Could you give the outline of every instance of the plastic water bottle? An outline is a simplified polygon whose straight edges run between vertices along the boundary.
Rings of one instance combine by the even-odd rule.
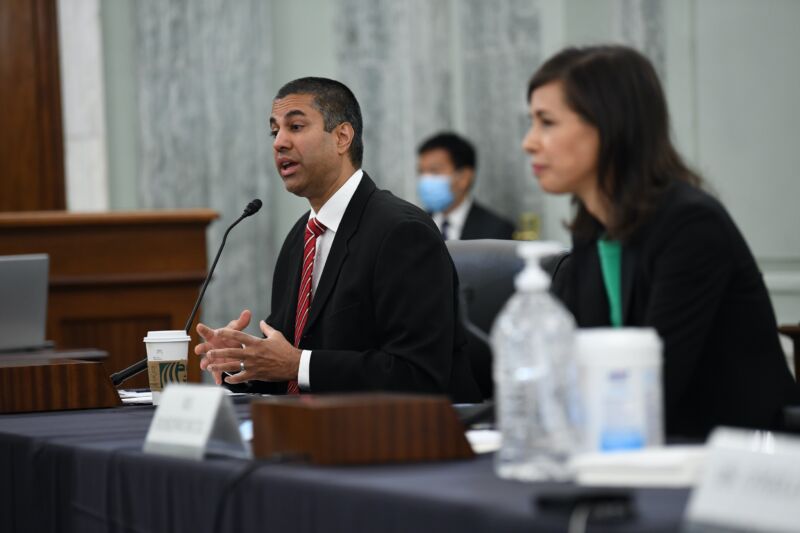
[[[570,455],[581,448],[579,383],[578,369],[573,351],[573,342],[575,326],[573,317],[548,291],[551,278],[540,268],[539,259],[563,251],[561,244],[550,242],[524,242],[518,246],[518,253],[525,261],[525,267],[515,279],[516,292],[506,304],[494,324],[491,335],[494,357],[494,373],[498,421],[503,443],[495,458],[495,471],[501,477],[531,481],[546,480],[565,480],[571,478],[567,465]]]

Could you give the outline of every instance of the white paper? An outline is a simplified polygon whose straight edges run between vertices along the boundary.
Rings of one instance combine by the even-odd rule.
[[[494,430],[470,430],[466,432],[466,436],[475,454],[480,454],[493,452],[499,450],[501,445],[501,432]]]
[[[127,405],[145,405],[152,404],[152,394],[149,390],[145,391],[123,390],[119,390],[118,393],[123,403]]]

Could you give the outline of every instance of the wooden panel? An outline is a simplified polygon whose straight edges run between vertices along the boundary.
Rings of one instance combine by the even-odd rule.
[[[205,262],[198,268],[197,257],[205,253],[205,225],[217,216],[214,211],[201,209],[176,211],[117,212],[84,214],[78,213],[0,213],[0,250],[7,254],[28,252],[33,247],[29,240],[33,240],[36,247],[50,254],[54,284],[78,284],[145,280],[156,280],[159,276],[173,277],[177,274],[204,272]],[[13,238],[4,238],[6,228],[13,229]],[[92,251],[87,261],[86,249]],[[198,232],[198,223],[203,227]]]
[[[127,316],[116,318],[89,317],[78,319],[72,318],[63,320],[52,329],[60,333],[60,338],[54,340],[58,345],[69,346],[89,346],[104,350],[110,354],[105,363],[107,368],[117,370],[127,367],[130,360],[137,352],[140,359],[146,357],[145,347],[142,340],[147,331],[173,329],[169,314],[165,314],[158,316],[147,317]],[[148,386],[147,373],[145,372],[123,383],[125,388],[143,388]]]
[[[0,100],[3,110],[0,131],[0,211],[17,211],[65,208],[63,141],[60,95],[59,62],[56,0],[3,0],[0,4]]]
[[[169,315],[161,315],[150,317],[137,317],[133,316],[118,318],[105,318],[89,317],[82,319],[63,319],[57,328],[62,332],[63,344],[99,347],[111,353],[119,352],[129,345],[142,342],[143,332],[151,330],[165,330],[171,327]],[[99,346],[103,342],[111,342],[108,346]],[[117,366],[112,361],[111,366]]]
[[[472,458],[474,454],[465,436],[464,430],[449,400],[445,396],[370,393],[338,395],[307,395],[270,398],[252,401],[251,408],[253,427],[253,452],[257,458],[272,458],[283,455],[308,459],[312,463],[324,465],[430,461]]]
[[[206,227],[217,215],[213,210],[190,210],[82,214],[60,212],[0,213],[0,255],[47,252],[50,256],[50,282],[47,335],[60,349],[93,347],[109,351],[106,368],[115,373],[145,357],[142,339],[150,329],[182,329],[191,310],[206,272]],[[189,361],[189,381],[200,381],[199,366],[191,351]],[[147,387],[147,377],[144,373],[125,382],[124,388]],[[196,345],[196,335],[191,331],[194,338],[190,350]]]
[[[12,362],[0,361],[0,413],[7,413],[112,407],[122,404],[119,397],[112,385],[106,369],[102,363],[96,362],[61,360],[43,361],[39,360]]]

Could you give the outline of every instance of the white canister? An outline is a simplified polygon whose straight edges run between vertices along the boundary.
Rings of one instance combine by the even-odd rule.
[[[581,391],[585,408],[585,447],[587,451],[604,451],[625,450],[662,445],[664,440],[663,401],[661,376],[662,370],[662,342],[653,328],[594,328],[577,330],[575,347],[581,372]]]

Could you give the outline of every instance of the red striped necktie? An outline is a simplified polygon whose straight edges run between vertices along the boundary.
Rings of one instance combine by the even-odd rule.
[[[297,303],[294,340],[294,346],[298,348],[308,318],[312,297],[312,284],[317,238],[324,233],[327,228],[315,218],[311,218],[306,225],[304,243],[304,252],[300,286]],[[299,394],[299,387],[296,379],[288,383],[287,394]]]

